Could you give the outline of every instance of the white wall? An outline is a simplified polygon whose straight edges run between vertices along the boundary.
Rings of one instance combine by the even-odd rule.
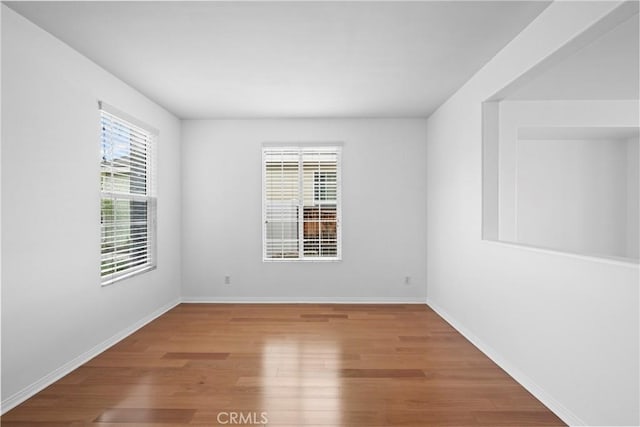
[[[627,140],[627,220],[627,256],[638,259],[640,256],[640,163],[640,139],[636,137]]]
[[[75,359],[176,301],[179,296],[180,266],[180,201],[179,120],[59,41],[3,5],[2,10],[2,349],[2,398],[4,411],[69,367]],[[106,287],[100,286],[99,131],[98,100],[102,100],[159,129],[158,236],[158,269]]]
[[[511,100],[616,100],[637,99],[639,91],[639,27],[638,16],[626,20],[580,49],[569,55],[563,55],[560,61],[539,75],[534,77],[523,86],[509,93],[507,97]]]
[[[639,403],[639,277],[637,265],[567,255],[481,240],[482,184],[482,103],[501,89],[618,6],[612,2],[553,2],[536,20],[508,45],[429,118],[427,125],[427,284],[427,301],[568,422],[579,424],[602,425],[640,425]]]
[[[426,224],[425,189],[425,120],[269,120],[183,121],[183,261],[182,294],[187,300],[319,301],[424,301],[425,293]],[[344,142],[342,196],[343,262],[294,263],[262,262],[261,213],[261,143],[266,142],[314,142],[339,141]],[[231,285],[223,285],[225,275],[232,275]],[[411,276],[410,286],[403,283],[406,275]]]
[[[517,142],[517,232],[516,241],[545,248],[557,249],[582,254],[627,258],[628,223],[627,218],[628,177],[627,168],[627,141],[623,139],[594,139],[530,140],[522,139]]]
[[[499,103],[499,150],[497,154],[499,166],[499,240],[523,242],[518,232],[518,215],[519,189],[517,185],[519,169],[518,158],[518,147],[519,133],[523,128],[542,127],[553,128],[572,127],[583,128],[588,127],[597,130],[604,127],[638,127],[639,107],[637,101],[625,100],[576,100],[512,101],[505,100]]]

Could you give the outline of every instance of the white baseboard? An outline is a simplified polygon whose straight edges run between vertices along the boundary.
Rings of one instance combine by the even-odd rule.
[[[179,304],[180,300],[178,299],[162,307],[140,320],[133,325],[123,330],[70,361],[28,386],[4,400],[0,404],[0,415],[4,415],[7,412],[79,367],[114,345]]]
[[[315,304],[319,303],[328,304],[425,304],[424,297],[411,298],[391,297],[357,298],[359,297],[277,297],[275,298],[269,297],[182,297],[182,303],[243,303],[276,304],[280,303],[285,304]]]
[[[515,380],[566,423],[571,426],[586,426],[587,424],[553,397],[525,374],[503,357],[490,346],[485,343],[478,337],[460,323],[442,308],[432,301],[427,298],[427,305],[432,309],[468,340],[501,368],[505,371]]]

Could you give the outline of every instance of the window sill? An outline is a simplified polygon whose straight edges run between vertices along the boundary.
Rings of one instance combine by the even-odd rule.
[[[148,265],[133,271],[126,272],[120,275],[116,275],[116,276],[109,279],[101,282],[102,287],[108,286],[120,281],[142,274],[156,269],[158,267],[155,265]]]
[[[513,248],[523,250],[548,254],[556,256],[560,256],[584,260],[589,261],[635,268],[640,268],[640,261],[636,259],[601,255],[593,255],[583,254],[560,250],[561,249],[554,249],[521,243],[489,239],[481,239],[482,243],[487,244]]]
[[[293,258],[285,258],[271,259],[263,258],[263,262],[268,263],[330,263],[341,262],[343,259],[337,257],[325,258],[303,258],[299,259]]]

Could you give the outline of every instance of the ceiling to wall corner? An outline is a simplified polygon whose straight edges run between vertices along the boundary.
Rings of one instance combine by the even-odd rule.
[[[506,95],[504,99],[515,100],[638,100],[640,93],[640,18],[638,14],[634,14],[612,29],[574,53],[561,60],[521,87]]]
[[[178,2],[24,1],[5,4],[181,118],[342,117],[427,117],[549,5],[546,1],[304,2],[220,2],[214,1]]]

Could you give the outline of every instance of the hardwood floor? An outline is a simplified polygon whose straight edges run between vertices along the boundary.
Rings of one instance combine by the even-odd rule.
[[[268,426],[547,426],[565,424],[425,305],[213,304],[184,304],[175,308],[6,414],[1,418],[2,426],[105,426],[257,425],[266,419]]]

